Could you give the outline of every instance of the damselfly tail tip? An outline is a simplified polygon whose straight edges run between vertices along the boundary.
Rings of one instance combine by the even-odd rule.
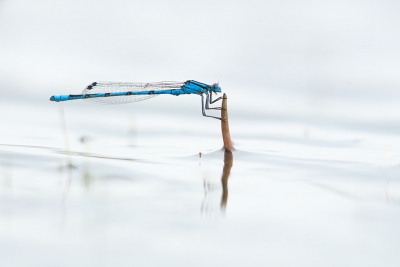
[[[51,96],[49,100],[52,101],[57,101],[58,103],[58,101],[55,96]]]

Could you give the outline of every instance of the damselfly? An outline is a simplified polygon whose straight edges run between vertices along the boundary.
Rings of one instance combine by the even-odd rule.
[[[86,87],[80,95],[55,95],[50,98],[51,101],[62,101],[82,99],[103,104],[119,104],[136,102],[148,99],[161,94],[169,94],[177,96],[184,94],[196,94],[201,96],[202,112],[203,116],[220,119],[222,118],[206,115],[205,110],[215,109],[216,110],[221,110],[220,106],[212,108],[208,106],[222,99],[222,96],[212,101],[212,93],[218,94],[217,93],[221,92],[221,87],[217,84],[209,85],[192,80],[189,80],[185,82],[168,82],[146,83],[105,82],[95,82]],[[206,95],[206,100],[204,104],[204,95]]]

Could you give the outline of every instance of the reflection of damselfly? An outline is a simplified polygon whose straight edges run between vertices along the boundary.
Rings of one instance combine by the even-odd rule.
[[[113,82],[95,82],[86,87],[80,95],[55,95],[50,98],[51,101],[62,101],[82,99],[103,104],[121,104],[142,101],[161,94],[169,94],[177,96],[183,94],[196,94],[201,96],[203,116],[219,119],[221,118],[206,115],[205,110],[213,109],[220,110],[220,107],[212,108],[208,105],[222,99],[222,96],[212,101],[212,93],[217,93],[222,91],[218,84],[208,85],[193,80],[189,80],[185,82],[168,82],[146,83],[135,83]],[[204,93],[206,96],[206,101],[204,105]]]

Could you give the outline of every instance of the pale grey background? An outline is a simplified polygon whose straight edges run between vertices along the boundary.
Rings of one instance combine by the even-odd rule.
[[[195,79],[207,83],[219,82],[230,97],[240,98],[253,105],[240,104],[240,108],[250,107],[258,110],[268,105],[253,107],[260,102],[251,96],[260,94],[259,99],[277,92],[299,96],[300,105],[316,106],[325,98],[335,99],[349,96],[360,102],[366,101],[399,100],[400,79],[398,72],[400,65],[400,27],[399,19],[400,5],[398,1],[34,1],[4,1],[0,2],[0,77],[2,99],[18,96],[19,100],[29,99],[39,102],[53,94],[80,92],[84,86],[95,80],[146,82],[151,81]]]

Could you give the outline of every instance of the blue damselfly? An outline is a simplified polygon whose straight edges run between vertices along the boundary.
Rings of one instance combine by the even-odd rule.
[[[86,87],[81,94],[75,95],[55,95],[50,98],[51,101],[64,101],[82,99],[102,104],[119,104],[136,102],[145,100],[161,94],[168,94],[178,96],[184,94],[196,94],[201,96],[202,112],[203,116],[219,119],[222,118],[207,115],[204,111],[210,109],[221,110],[220,106],[212,108],[208,106],[222,99],[222,96],[212,101],[212,93],[217,93],[221,92],[221,87],[217,84],[209,85],[192,80],[189,80],[185,82],[167,82],[145,83],[113,82],[95,82]],[[206,95],[206,100],[204,104],[204,95]]]

